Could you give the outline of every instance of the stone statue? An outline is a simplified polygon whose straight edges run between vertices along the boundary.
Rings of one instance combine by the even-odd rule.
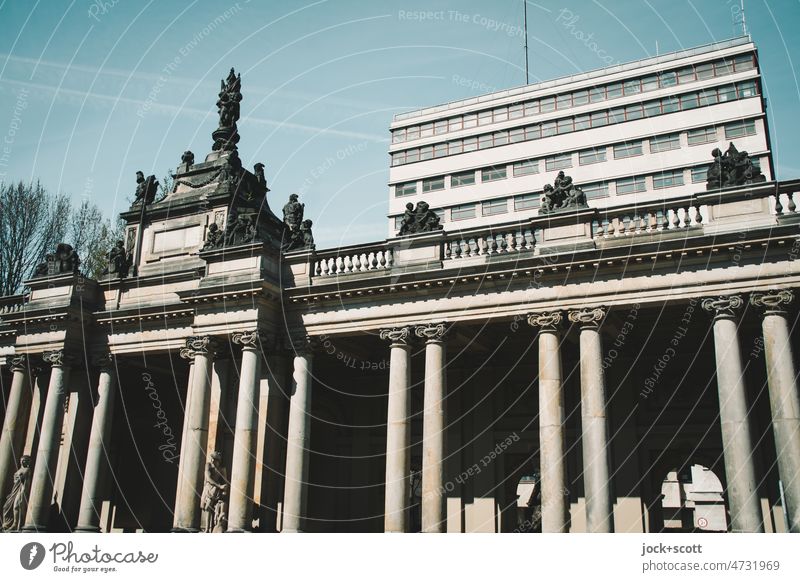
[[[266,166],[262,163],[256,163],[254,166],[254,172],[256,179],[258,183],[266,188],[267,185],[264,170]]]
[[[240,103],[242,99],[241,88],[241,75],[236,75],[232,67],[226,80],[221,81],[221,87],[218,97],[217,105],[219,116],[219,128],[211,134],[214,139],[213,151],[235,151],[239,136],[236,123],[240,116]]]
[[[283,208],[283,219],[286,226],[292,231],[299,229],[299,227],[303,220],[304,212],[304,204],[298,202],[298,194],[291,194],[287,203]]]
[[[55,252],[47,254],[44,262],[40,263],[35,269],[33,275],[34,277],[51,276],[70,273],[77,274],[79,271],[80,259],[77,253],[71,245],[64,243],[59,243],[56,248]]]
[[[567,175],[563,171],[559,171],[554,181],[553,185],[548,184],[544,186],[539,213],[544,214],[574,209],[587,208],[588,206],[585,194],[578,186],[574,185],[572,177]]]
[[[135,192],[135,198],[131,208],[135,208],[144,205],[150,205],[155,199],[159,184],[154,175],[150,175],[146,179],[142,171],[136,171],[137,181],[137,186]]]
[[[181,161],[181,166],[179,171],[184,172],[188,171],[194,164],[195,158],[194,153],[188,150],[182,154]]]
[[[229,220],[226,231],[223,244],[226,246],[233,246],[245,244],[253,242],[257,239],[257,229],[255,221],[252,215],[246,214],[240,214],[236,215],[229,215]]]
[[[206,240],[202,250],[209,250],[222,247],[224,240],[224,234],[216,223],[211,223],[208,228]]]
[[[707,190],[711,190],[763,182],[767,180],[760,170],[756,167],[746,151],[738,151],[734,144],[730,141],[728,150],[723,154],[719,148],[712,150],[713,161],[707,169]]]
[[[27,489],[30,478],[30,456],[25,455],[20,458],[20,467],[13,476],[13,486],[3,505],[2,522],[2,531],[20,531],[24,523],[25,511],[27,507]]]
[[[109,252],[109,260],[108,265],[103,272],[104,275],[109,275],[113,278],[124,278],[128,276],[130,266],[132,262],[132,258],[129,253],[126,253],[123,240],[118,240],[113,248]]]
[[[306,219],[301,223],[300,232],[302,236],[302,243],[305,248],[310,248],[314,246],[314,240],[312,232],[312,228],[313,224],[310,219]]]
[[[227,527],[225,509],[225,498],[228,488],[227,478],[224,469],[221,465],[222,457],[221,452],[213,451],[205,468],[205,481],[201,499],[201,509],[206,515],[205,533],[211,533],[224,532]]]
[[[432,210],[426,202],[420,200],[415,207],[410,203],[407,204],[398,234],[401,236],[427,232],[431,232],[442,229],[439,216]]]

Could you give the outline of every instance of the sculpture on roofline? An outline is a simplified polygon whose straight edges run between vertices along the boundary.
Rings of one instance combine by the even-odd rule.
[[[412,203],[408,203],[401,222],[401,226],[398,233],[399,236],[404,236],[412,234],[434,232],[443,228],[440,222],[440,218],[435,211],[431,210],[427,202],[421,201],[414,207]]]
[[[80,259],[77,252],[72,246],[66,243],[59,243],[56,248],[55,252],[46,254],[45,261],[37,265],[32,277],[51,276],[70,273],[77,274],[79,271]]]
[[[240,116],[240,103],[242,99],[241,88],[241,75],[237,75],[232,67],[226,80],[222,80],[217,103],[219,118],[219,128],[211,134],[214,140],[213,151],[235,151],[239,136],[236,123]]]
[[[151,204],[155,199],[159,184],[154,175],[150,175],[146,179],[142,171],[136,171],[137,180],[137,186],[134,195],[134,200],[131,206],[132,209]]]
[[[131,253],[126,252],[123,240],[118,240],[108,254],[108,264],[101,274],[114,278],[124,278],[128,276],[130,267],[132,263],[132,257]]]
[[[758,167],[754,164],[752,159],[746,151],[738,151],[731,141],[727,150],[724,155],[718,147],[712,151],[713,161],[707,169],[707,190],[712,190],[764,182],[766,178]]]
[[[544,214],[575,209],[588,208],[588,206],[585,194],[579,187],[573,184],[573,180],[571,176],[566,175],[560,170],[554,181],[553,185],[548,184],[544,186],[544,190],[541,202],[539,213]]]

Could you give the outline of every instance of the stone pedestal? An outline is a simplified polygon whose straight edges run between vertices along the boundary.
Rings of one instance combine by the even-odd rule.
[[[613,533],[613,503],[611,495],[610,471],[608,453],[608,436],[604,374],[602,364],[602,345],[599,327],[605,316],[605,308],[595,308],[569,312],[569,321],[580,325],[580,363],[583,470],[584,488],[586,500],[586,515],[587,533]]]
[[[100,532],[100,516],[102,505],[102,492],[110,444],[116,387],[115,361],[109,354],[97,360],[100,370],[97,397],[93,416],[86,463],[83,478],[83,485],[77,530],[83,532]]]
[[[730,296],[704,299],[702,305],[704,309],[714,314],[714,339],[717,381],[720,406],[720,421],[732,532],[763,532],[763,527],[753,457],[748,415],[749,411],[737,330],[738,326],[736,313],[744,304],[740,296]]]
[[[27,516],[24,531],[33,532],[46,531],[52,502],[54,479],[57,469],[61,432],[64,416],[64,407],[69,375],[69,363],[63,351],[59,350],[45,353],[43,359],[52,366],[41,430],[38,450],[36,455],[31,486]]]
[[[287,438],[287,446],[282,533],[297,533],[303,531],[303,521],[306,515],[308,484],[308,470],[311,416],[310,417],[312,370],[313,361],[310,342],[295,342],[295,352]]]
[[[6,409],[3,427],[0,436],[0,508],[4,502],[6,494],[11,490],[13,476],[18,467],[22,452],[25,433],[30,409],[31,397],[31,390],[28,359],[26,355],[13,356],[11,362],[12,382]]]
[[[785,505],[784,509],[791,533],[800,533],[800,395],[798,395],[797,376],[791,348],[790,331],[787,309],[794,299],[794,293],[788,289],[765,293],[755,293],[750,297],[751,304],[763,310],[763,319],[762,323],[772,419],[779,473],[784,492]]]
[[[209,424],[209,413],[214,343],[210,336],[201,336],[187,339],[186,346],[181,352],[181,357],[193,361],[191,380],[187,396],[187,408],[185,417],[186,429],[183,434],[173,530],[177,532],[196,532],[200,530],[201,499],[204,483],[204,474]]]
[[[539,435],[541,487],[542,533],[566,533],[568,529],[567,517],[566,472],[564,441],[563,381],[560,350],[560,338],[559,329],[562,319],[561,312],[549,312],[529,315],[528,324],[538,328],[539,368],[538,376],[539,398]]]
[[[391,341],[390,352],[390,366],[387,423],[386,458],[384,532],[389,533],[399,533],[406,532],[408,528],[408,492],[410,464],[409,459],[410,432],[409,428],[410,356],[410,328],[397,328],[380,331],[380,338]]]
[[[237,532],[250,531],[252,526],[253,492],[255,473],[261,358],[258,332],[234,333],[232,339],[234,344],[242,345],[242,356],[236,417],[228,518],[228,532]]]
[[[444,533],[446,528],[444,477],[445,432],[446,362],[446,347],[444,343],[444,337],[448,329],[447,323],[416,326],[415,335],[426,340],[425,357],[425,375],[423,411],[421,527],[423,533]]]

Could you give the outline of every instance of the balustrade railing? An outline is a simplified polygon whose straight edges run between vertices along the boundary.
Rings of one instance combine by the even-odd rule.
[[[360,246],[348,247],[321,252],[316,255],[313,265],[313,276],[320,277],[374,271],[391,268],[393,261],[393,251],[384,244],[372,246]]]
[[[472,229],[468,231],[457,232],[450,235],[444,243],[443,256],[445,260],[460,259],[481,256],[521,253],[533,250],[536,242],[534,228],[528,225],[514,225],[492,229],[485,227],[481,229]]]
[[[593,221],[594,232],[596,237],[601,238],[628,236],[683,229],[702,226],[704,220],[700,205],[692,199],[677,199],[667,201],[622,207],[603,209],[599,211],[598,218]]]
[[[789,216],[798,214],[795,196],[797,190],[800,190],[800,186],[796,180],[788,183],[779,184],[775,194],[771,198],[773,210],[777,216]]]

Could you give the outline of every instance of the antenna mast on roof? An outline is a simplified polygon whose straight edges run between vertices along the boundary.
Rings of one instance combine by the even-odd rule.
[[[745,15],[744,0],[740,0],[741,15],[742,33],[745,37],[746,36],[748,35],[747,31]]]
[[[525,67],[526,85],[529,84],[529,76],[528,53],[528,43],[527,20],[527,0],[523,0],[524,14],[524,40],[525,62]]]

